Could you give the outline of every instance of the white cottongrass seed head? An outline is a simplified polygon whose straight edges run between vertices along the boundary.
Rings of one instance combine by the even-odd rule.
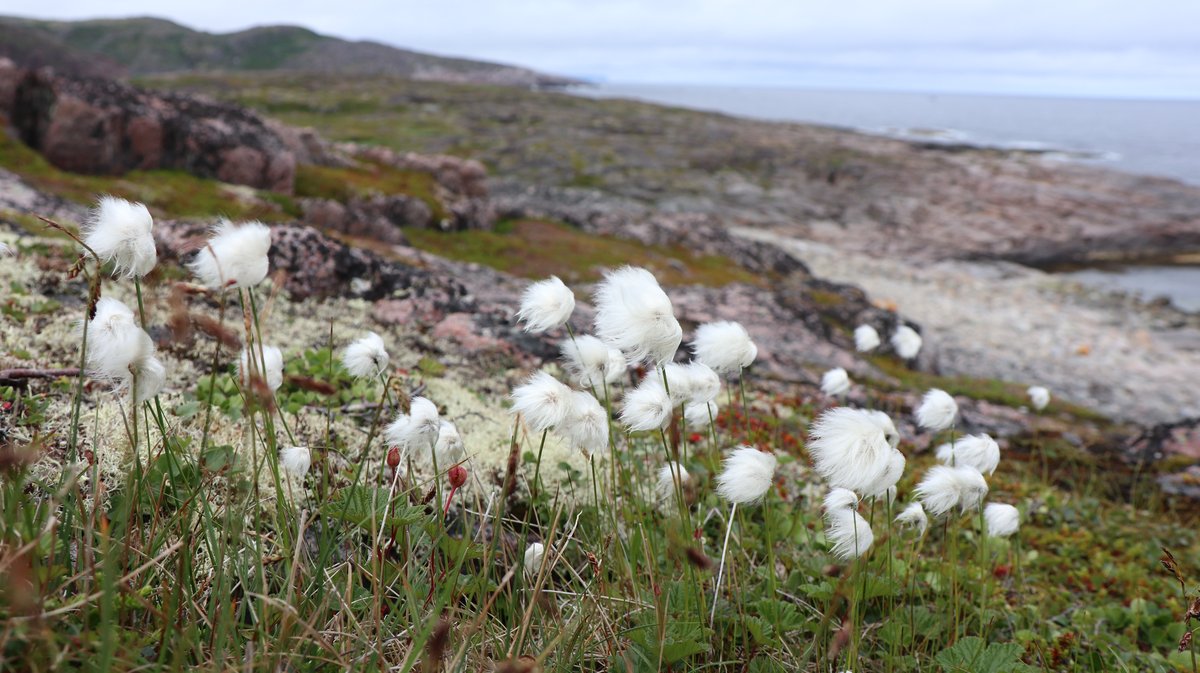
[[[861,493],[875,492],[878,485],[894,466],[893,452],[899,441],[899,436],[890,418],[884,412],[838,407],[826,411],[816,420],[810,430],[808,449],[816,470],[831,486]]]
[[[152,356],[155,350],[153,342],[149,336],[138,324],[133,312],[123,303],[113,298],[103,297],[98,300],[94,317],[85,324],[86,338],[85,370],[91,376],[105,381],[126,382],[132,375],[131,366]]]
[[[984,475],[992,475],[1000,462],[1000,449],[996,441],[987,434],[965,436],[952,442],[943,444],[937,448],[936,453],[937,460],[943,464],[955,466],[964,465],[973,467]]]
[[[824,394],[831,397],[835,397],[844,395],[850,391],[850,380],[848,374],[844,368],[839,367],[826,371],[822,378],[821,385],[821,389]]]
[[[153,219],[144,204],[131,202],[111,196],[103,196],[90,212],[81,229],[83,241],[90,248],[104,261],[112,263],[113,274],[128,278],[143,277],[153,269],[157,261],[156,248],[152,233]]]
[[[890,341],[893,348],[900,357],[906,360],[910,360],[916,357],[920,352],[923,342],[922,337],[913,329],[906,325],[899,325],[892,335]]]
[[[653,275],[643,268],[626,266],[614,271],[608,272],[595,291],[594,300],[596,311],[594,322],[596,335],[610,345],[621,350],[629,363],[647,360],[660,365],[672,360],[682,340],[682,329],[674,315],[672,303]]]
[[[166,380],[166,369],[162,361],[157,356],[151,355],[134,362],[132,368],[134,375],[131,383],[134,387],[134,402],[139,404],[153,398],[159,394],[165,386]]]
[[[874,540],[873,532],[868,522],[857,512],[858,498],[852,491],[835,487],[827,495],[824,502],[826,525],[826,537],[832,544],[831,553],[839,559],[846,560],[859,557],[869,549]]]
[[[0,242],[0,257],[16,257],[16,250],[12,247],[6,243]]]
[[[609,346],[597,337],[590,335],[580,335],[572,339],[564,340],[559,347],[565,369],[578,385],[602,391],[605,383],[612,383],[619,379],[626,369],[626,362],[620,351]]]
[[[918,535],[923,535],[927,529],[928,523],[928,518],[920,502],[912,502],[905,507],[895,518],[895,523],[916,529]]]
[[[465,459],[465,446],[461,435],[454,423],[443,418],[439,422],[439,428],[434,450],[434,456],[436,457],[438,469],[443,471]]]
[[[277,391],[283,382],[283,359],[281,350],[273,346],[261,346],[261,352],[256,344],[251,351],[244,348],[240,356],[238,363],[239,378],[244,386],[248,384],[252,373],[261,376],[267,384],[271,391]]]
[[[941,389],[934,388],[927,391],[915,412],[916,417],[919,427],[936,432],[948,429],[954,425],[958,412],[958,407],[953,397]]]
[[[352,376],[360,378],[376,377],[387,369],[390,359],[383,340],[381,336],[374,332],[369,332],[347,346],[343,352],[341,360],[343,365]]]
[[[662,384],[662,377],[666,379],[664,386],[668,388],[672,403],[676,406],[691,404],[700,404],[713,400],[719,395],[721,382],[716,372],[703,363],[693,361],[686,364],[674,363],[666,363],[659,372],[651,372],[646,376],[656,378]]]
[[[886,467],[874,483],[866,487],[863,491],[864,497],[875,499],[885,498],[888,503],[894,501],[896,494],[896,485],[902,476],[906,465],[906,459],[901,451],[893,448],[889,455]]]
[[[854,335],[856,350],[860,352],[870,352],[879,346],[881,342],[880,336],[877,330],[870,325],[864,324],[855,328]]]
[[[537,576],[540,570],[545,554],[545,548],[543,544],[538,542],[534,542],[529,545],[524,553],[524,573],[527,578],[533,578]]]
[[[268,252],[271,246],[271,230],[265,225],[256,221],[237,224],[223,218],[215,226],[207,243],[188,264],[189,268],[201,283],[211,288],[222,289],[229,287],[249,288],[259,284],[267,275],[269,268]]]
[[[310,467],[311,463],[311,452],[308,446],[293,446],[281,448],[279,457],[280,465],[286,473],[297,479],[303,479]]]
[[[1031,403],[1035,410],[1040,411],[1044,410],[1049,403],[1051,398],[1050,392],[1044,386],[1032,386],[1028,388],[1027,393],[1030,399]]]
[[[690,479],[690,475],[684,466],[676,462],[672,461],[661,467],[658,471],[656,487],[656,493],[661,501],[672,498],[676,491],[676,478],[678,482],[680,488],[686,487]]]
[[[442,426],[436,405],[426,398],[418,396],[411,399],[409,413],[399,413],[395,420],[385,428],[384,436],[390,446],[398,447],[409,456],[420,458],[429,455],[431,450],[435,450]]]
[[[582,391],[572,391],[568,414],[559,427],[560,433],[567,439],[572,448],[582,451],[585,455],[590,456],[606,452],[609,445],[609,419],[605,409],[592,394]]]
[[[691,347],[696,359],[723,375],[734,375],[752,364],[757,356],[758,350],[745,328],[740,323],[731,321],[719,321],[699,325],[693,337]]]
[[[691,429],[707,429],[716,421],[719,411],[719,407],[717,402],[714,400],[703,404],[690,404],[685,406],[684,415],[687,425]]]
[[[619,419],[631,432],[663,429],[672,417],[674,407],[673,401],[655,371],[646,376],[638,386],[624,395]]]
[[[520,414],[530,429],[535,432],[542,432],[558,426],[565,420],[571,409],[573,391],[545,371],[538,371],[523,384],[514,389],[511,395],[513,400],[512,413]]]
[[[556,275],[533,283],[526,288],[522,296],[520,308],[517,314],[518,320],[525,323],[524,329],[528,332],[540,333],[563,326],[569,319],[575,308],[575,298],[573,293]]]
[[[1016,507],[1008,504],[998,503],[990,503],[984,507],[984,519],[988,536],[995,537],[1008,537],[1019,531],[1020,515]]]
[[[719,496],[732,503],[748,505],[757,503],[764,498],[773,482],[777,464],[777,458],[773,453],[763,452],[751,446],[739,446],[728,453],[724,459],[722,469],[716,478],[716,490]]]
[[[975,508],[982,502],[988,491],[986,480],[978,470],[969,466],[952,467],[945,465],[936,465],[928,470],[914,492],[928,514],[935,517],[939,517],[957,508],[962,512]]]

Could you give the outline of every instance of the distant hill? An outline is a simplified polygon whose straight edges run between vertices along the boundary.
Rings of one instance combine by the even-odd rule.
[[[472,60],[437,56],[367,41],[347,41],[295,26],[263,26],[226,34],[205,33],[165,20],[152,17],[79,21],[48,21],[0,16],[0,55],[26,65],[50,65],[75,74],[111,74],[114,69],[133,75],[204,71],[302,71],[367,75],[389,75],[421,80],[469,82],[524,86],[561,86],[574,81],[513,66]]]

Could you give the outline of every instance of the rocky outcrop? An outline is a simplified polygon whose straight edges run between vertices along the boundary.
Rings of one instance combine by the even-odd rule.
[[[427,228],[433,226],[433,213],[423,201],[414,197],[403,195],[374,195],[366,197],[355,197],[343,203],[332,199],[301,199],[304,222],[325,230],[341,232],[351,236],[365,237],[392,244],[403,244],[407,242],[400,227],[408,226]]]
[[[296,162],[295,155],[259,116],[244,109],[187,95],[149,93],[109,79],[77,79],[59,76],[46,69],[0,75],[0,94],[6,89],[3,82],[17,79],[9,101],[0,95],[0,102],[23,142],[42,153],[54,166],[77,173],[118,174],[137,169],[176,169],[226,182],[282,192],[292,191]]]
[[[488,177],[485,167],[479,161],[446,155],[427,155],[412,153],[398,153],[388,148],[341,144],[338,149],[363,161],[390,166],[398,169],[429,174],[433,179],[436,186],[434,196],[445,212],[440,220],[431,222],[433,226],[446,231],[479,230],[492,229],[498,216],[489,196]]]

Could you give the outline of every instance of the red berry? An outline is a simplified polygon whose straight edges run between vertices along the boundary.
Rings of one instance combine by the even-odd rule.
[[[456,489],[462,486],[466,482],[468,474],[466,469],[460,465],[455,465],[448,470],[448,479],[452,488]]]
[[[387,454],[386,463],[390,468],[395,469],[400,465],[400,453],[398,447],[392,447]]]

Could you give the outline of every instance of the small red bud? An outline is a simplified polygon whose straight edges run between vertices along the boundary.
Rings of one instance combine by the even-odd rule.
[[[387,454],[386,463],[390,468],[395,469],[400,465],[400,453],[398,447],[392,447]]]
[[[450,485],[453,489],[458,489],[466,482],[468,474],[466,469],[460,465],[455,465],[448,470],[448,478]]]
[[[95,456],[92,450],[85,450],[83,455],[85,459],[89,465],[95,465]]]

